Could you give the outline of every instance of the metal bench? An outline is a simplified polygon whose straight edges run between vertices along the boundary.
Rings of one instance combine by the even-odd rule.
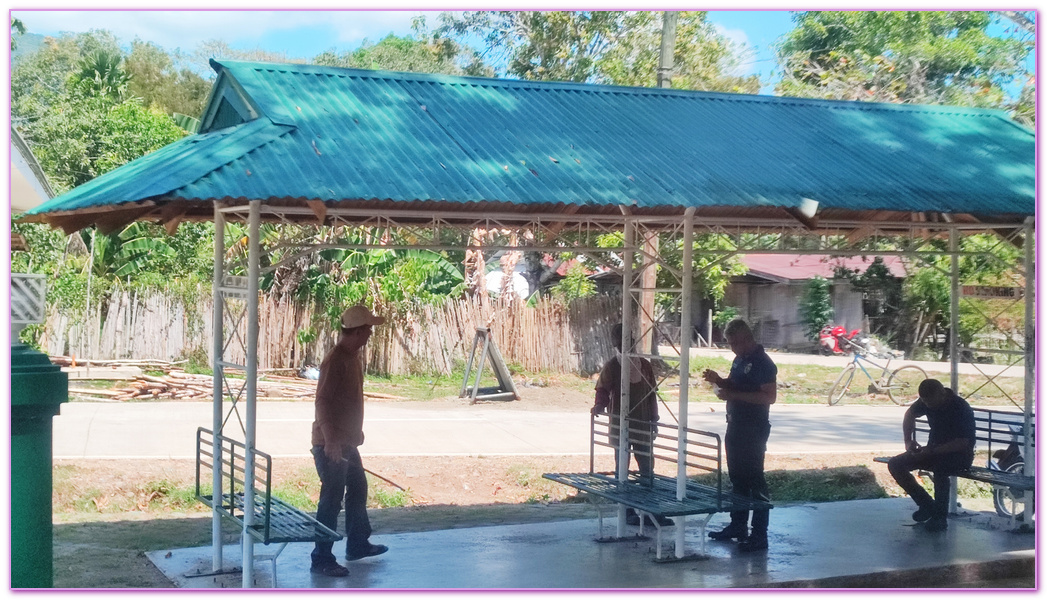
[[[973,465],[965,470],[957,472],[953,476],[994,485],[994,499],[998,512],[1012,518],[1012,527],[1016,515],[1013,505],[1016,501],[1024,501],[1025,492],[1034,493],[1035,487],[1035,478],[1021,473],[1022,463],[1014,464],[1009,470],[998,462],[998,458],[1014,444],[1020,450],[1024,449],[1025,437],[1023,432],[1024,424],[1024,414],[1020,412],[977,408],[973,408],[975,420],[975,443],[982,442],[986,445],[989,458],[985,467]],[[915,420],[915,433],[925,441],[930,429],[926,417],[922,416]],[[1035,449],[1035,419],[1031,423],[1031,446]],[[874,462],[886,463],[893,457],[875,457]],[[1007,510],[1001,505],[1008,500],[1012,506]]]
[[[251,512],[251,524],[246,530],[251,537],[265,545],[276,544],[276,550],[272,555],[256,556],[256,560],[268,560],[272,563],[273,587],[277,587],[277,559],[288,543],[299,542],[336,541],[342,539],[341,535],[321,523],[309,514],[273,496],[271,492],[272,460],[268,454],[257,450],[251,450],[255,464],[254,491]],[[196,498],[243,527],[246,511],[244,486],[247,449],[243,443],[198,427],[196,457]],[[216,507],[213,494],[205,494],[201,486],[203,470],[209,482],[215,464],[213,442],[217,439],[221,448],[220,461],[223,483],[220,495],[221,500]]]
[[[574,488],[596,497],[634,509],[640,516],[639,537],[643,538],[645,522],[650,518],[656,530],[656,561],[662,562],[661,525],[658,518],[674,518],[675,526],[682,527],[686,515],[706,515],[700,522],[701,557],[705,554],[705,527],[713,514],[738,510],[772,509],[772,504],[723,491],[722,444],[719,434],[693,429],[685,429],[686,449],[685,465],[690,470],[686,484],[684,498],[678,498],[676,478],[657,473],[659,464],[672,464],[674,473],[678,465],[678,430],[666,428],[654,440],[651,453],[656,473],[648,477],[632,471],[624,482],[612,474],[595,472],[595,449],[598,445],[618,450],[611,442],[611,421],[605,414],[591,417],[590,469],[588,473],[544,473],[543,477]],[[599,503],[593,502],[598,511],[599,541],[617,541],[637,538],[607,538],[603,536],[603,514]],[[630,419],[628,427],[633,431],[648,431],[652,424]],[[679,547],[675,559],[684,558]]]

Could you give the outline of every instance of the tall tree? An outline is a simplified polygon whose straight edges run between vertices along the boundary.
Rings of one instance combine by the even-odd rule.
[[[742,62],[750,50],[733,42],[718,32],[707,19],[707,11],[680,11],[678,18],[673,54],[672,89],[682,89],[756,94],[760,88],[759,76],[738,74]],[[624,33],[597,62],[597,81],[619,85],[657,87],[656,71],[658,63],[662,21],[660,13],[645,11],[626,16]]]
[[[438,34],[457,40],[464,45],[476,36],[482,40],[483,50],[479,53],[488,63],[505,65],[504,72],[512,76],[532,80],[587,81],[595,75],[597,59],[621,36],[627,14],[622,11],[466,11],[459,13],[441,12]]]
[[[129,89],[132,94],[140,98],[145,106],[156,108],[168,114],[181,114],[197,117],[201,115],[211,87],[211,82],[184,66],[179,65],[180,54],[173,56],[154,43],[135,39],[125,60],[125,69],[130,77]]]
[[[662,13],[647,11],[469,11],[460,13],[441,13],[438,34],[450,37],[465,45],[479,38],[482,44],[480,55],[491,64],[502,65],[501,71],[510,76],[534,80],[554,80],[651,87],[657,87],[657,70],[662,24]],[[737,75],[745,50],[717,32],[707,20],[706,11],[684,11],[679,14],[674,50],[673,88],[741,92],[753,93],[759,90],[758,77]]]
[[[993,37],[987,31],[993,17],[984,11],[810,11],[797,13],[794,17],[797,27],[788,33],[777,54],[784,76],[776,91],[781,95],[885,102],[962,105],[980,107],[1004,107],[1007,103],[1006,87],[1013,84],[1023,71],[1022,63],[1030,50],[1017,39]]]
[[[339,54],[332,50],[323,53],[313,58],[313,63],[328,66],[428,73],[440,73],[454,75],[493,75],[493,70],[483,65],[474,52],[460,46],[452,40],[431,35],[427,38],[422,24],[422,37],[388,35],[375,45],[365,41],[359,48]]]

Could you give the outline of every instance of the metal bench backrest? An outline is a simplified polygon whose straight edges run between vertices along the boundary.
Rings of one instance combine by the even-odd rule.
[[[1025,441],[1024,428],[1024,416],[1023,412],[978,408],[973,408],[976,432],[975,437],[977,442],[985,442],[990,457],[993,452],[993,445],[1005,448],[1013,443],[1023,446]],[[929,433],[929,426],[925,416],[916,418],[915,431],[923,436],[924,441]],[[1035,417],[1030,421],[1031,433],[1031,443],[1035,448]]]
[[[716,480],[715,486],[719,494],[723,489],[722,450],[722,439],[717,433],[685,428],[685,465],[703,474],[712,474]],[[618,447],[611,443],[611,430],[619,428],[617,416],[603,414],[591,416],[590,474],[595,471],[595,446],[609,447],[617,453]],[[677,428],[662,424],[658,428],[658,434],[653,443],[651,455],[657,471],[657,461],[679,465],[678,443],[679,437]],[[633,435],[640,433],[649,435],[653,425],[649,422],[629,418],[627,426]],[[631,455],[636,452],[630,449]]]
[[[201,427],[197,432],[196,467],[196,498],[216,508],[223,514],[237,521],[243,521],[246,501],[244,497],[247,448],[242,442],[220,435],[216,435],[211,431]],[[261,522],[252,523],[262,534],[263,540],[267,542],[270,538],[270,519],[272,512],[272,460],[269,454],[256,450],[251,450],[255,465],[254,472],[254,482],[256,514],[260,511]],[[211,496],[203,494],[202,485],[203,480],[202,472],[206,470],[206,481],[210,482],[215,462],[213,442],[217,439],[220,445],[220,461],[222,476],[222,489],[213,491]],[[217,503],[213,503],[214,497],[221,498]]]

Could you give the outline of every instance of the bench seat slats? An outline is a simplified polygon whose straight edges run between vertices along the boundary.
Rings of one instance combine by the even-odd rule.
[[[1035,478],[1021,474],[995,470],[984,467],[973,466],[965,470],[956,472],[954,476],[1026,491],[1035,489]],[[875,457],[874,462],[887,464],[891,457]]]
[[[980,408],[974,408],[976,437],[976,442],[986,442],[991,455],[993,445],[1006,446],[1013,443],[1023,446],[1025,436],[1020,432],[1024,425],[1024,415],[1021,413]],[[1013,472],[1002,471],[979,466],[972,466],[967,469],[953,474],[957,477],[964,478],[1023,491],[1035,490],[1035,477]],[[929,425],[924,415],[915,419],[915,432],[925,435],[929,433]],[[875,462],[886,463],[893,457],[874,457]],[[1035,444],[1035,428],[1032,428],[1032,439]]]
[[[656,515],[668,517],[697,514],[708,514],[728,511],[770,509],[770,504],[726,492],[719,493],[716,488],[689,481],[687,485],[687,497],[682,500],[676,499],[676,484],[674,479],[656,474],[652,486],[649,479],[643,480],[634,476],[624,485],[620,485],[616,478],[594,473],[545,473],[543,477],[629,507]]]
[[[271,459],[267,454],[254,450],[256,461],[256,489],[253,496],[252,525],[248,530],[249,534],[263,544],[298,542],[332,542],[342,539],[341,535],[319,522],[311,515],[268,493],[271,476]],[[212,466],[203,457],[211,458],[210,452],[212,439],[219,439],[223,448],[222,464],[228,468],[223,470],[223,481],[225,486],[233,486],[234,491],[222,494],[219,508],[222,515],[242,524],[246,512],[242,478],[234,474],[243,474],[244,448],[242,443],[220,435],[215,437],[209,430],[199,427],[197,436],[198,440],[197,478],[196,489],[197,498],[209,506],[214,506],[212,495],[203,495],[201,491],[202,470]],[[269,525],[266,529],[266,517]]]

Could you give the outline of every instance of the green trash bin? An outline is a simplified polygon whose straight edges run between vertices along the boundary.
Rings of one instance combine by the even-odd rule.
[[[21,344],[11,345],[11,562],[11,588],[53,588],[52,418],[59,413],[60,404],[68,400],[68,375],[50,362],[46,355]]]

